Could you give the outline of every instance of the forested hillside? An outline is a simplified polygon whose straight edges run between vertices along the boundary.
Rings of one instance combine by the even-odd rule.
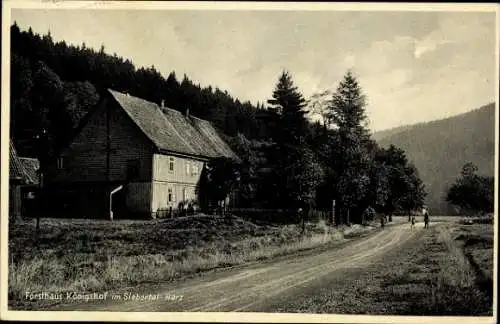
[[[43,126],[53,135],[64,138],[69,128],[75,127],[78,121],[99,99],[100,93],[107,88],[130,94],[159,104],[163,99],[168,107],[182,111],[188,108],[193,115],[210,120],[227,135],[232,136],[241,133],[250,139],[268,137],[265,127],[260,127],[256,114],[264,107],[260,103],[255,106],[248,102],[240,102],[224,90],[210,87],[203,88],[193,82],[185,75],[179,80],[173,70],[166,79],[152,66],[148,68],[136,68],[132,62],[116,55],[107,54],[103,45],[99,51],[86,47],[84,43],[80,46],[69,45],[64,42],[54,42],[49,34],[41,36],[30,30],[22,32],[15,23],[11,28],[11,52],[12,116],[11,133],[20,154],[24,156],[35,156],[33,139],[40,130],[38,126]],[[33,110],[33,105],[45,108]],[[38,124],[42,119],[43,125]]]
[[[440,213],[451,212],[444,199],[447,189],[459,175],[463,165],[469,161],[478,167],[478,173],[487,176],[494,176],[495,124],[495,104],[491,103],[473,111],[449,118],[405,127],[402,131],[383,137],[383,133],[374,136],[382,139],[378,141],[381,146],[395,145],[405,150],[409,159],[413,162],[420,172],[421,177],[429,191],[428,202],[434,213]]]
[[[414,126],[412,125],[402,125],[404,126],[400,126],[388,129],[375,132],[372,135],[373,139],[377,141],[380,141],[385,138],[398,133],[403,132],[407,130],[412,127]]]

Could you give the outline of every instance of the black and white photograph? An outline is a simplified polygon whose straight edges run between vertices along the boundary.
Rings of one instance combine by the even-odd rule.
[[[1,279],[2,319],[76,319],[82,317],[105,320],[276,322],[413,323],[469,321],[473,323],[496,323],[498,218],[498,97],[499,87],[498,4],[459,4],[238,2],[12,1],[2,2],[2,119]]]

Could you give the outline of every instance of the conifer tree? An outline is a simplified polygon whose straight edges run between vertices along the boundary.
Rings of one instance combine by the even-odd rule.
[[[350,212],[365,195],[370,182],[369,171],[371,161],[368,147],[369,141],[369,133],[366,127],[367,116],[365,111],[366,101],[361,89],[355,77],[350,70],[348,71],[339,85],[332,98],[330,109],[326,116],[333,124],[337,130],[338,134],[339,156],[336,157],[336,165],[338,177],[336,183],[334,184],[342,212],[340,220],[342,222],[344,215],[346,223],[350,223]]]
[[[280,115],[279,126],[277,132],[279,134],[274,134],[275,140],[280,144],[284,145],[299,146],[303,144],[308,132],[308,123],[306,117],[307,111],[305,110],[306,102],[302,95],[293,83],[292,78],[289,72],[283,71],[276,86],[271,99],[267,101],[275,111]]]
[[[308,146],[305,140],[309,130],[309,124],[306,118],[306,101],[293,83],[292,78],[289,72],[283,71],[273,92],[272,99],[267,101],[277,113],[279,117],[278,126],[273,137],[275,142],[274,158],[275,162],[275,181],[277,188],[278,201],[284,206],[295,208],[301,208],[305,211],[300,215],[302,223],[315,200],[316,189],[322,177],[321,169],[313,153]]]

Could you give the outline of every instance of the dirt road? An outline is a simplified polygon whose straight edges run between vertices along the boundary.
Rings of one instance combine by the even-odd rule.
[[[341,270],[369,266],[371,262],[400,247],[423,231],[423,223],[416,223],[417,227],[412,230],[408,223],[399,225],[389,226],[365,238],[357,239],[340,248],[323,251],[307,255],[297,256],[271,262],[260,263],[225,271],[210,273],[186,280],[182,282],[159,284],[148,287],[137,287],[129,290],[107,295],[105,300],[93,300],[83,303],[75,303],[58,307],[52,310],[126,311],[188,311],[192,312],[223,311],[265,311],[270,304],[282,303],[322,286],[322,282]]]

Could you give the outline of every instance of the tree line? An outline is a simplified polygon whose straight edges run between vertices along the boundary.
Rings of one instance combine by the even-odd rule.
[[[233,137],[233,145],[244,160],[245,169],[241,176],[241,189],[248,198],[248,206],[255,206],[256,202],[263,202],[265,207],[278,208],[285,207],[304,210],[316,209],[329,211],[335,209],[336,223],[364,222],[364,212],[368,207],[383,215],[392,215],[398,213],[409,214],[423,205],[426,192],[417,170],[408,160],[404,151],[393,146],[386,149],[378,146],[371,136],[367,126],[366,99],[356,78],[351,71],[347,72],[337,88],[322,100],[317,101],[321,107],[324,122],[309,123],[307,116],[311,100],[306,100],[294,84],[290,72],[283,71],[268,102],[270,111],[277,115],[272,119],[274,127],[273,136],[269,142],[250,141],[241,136]]]
[[[154,67],[137,69],[129,60],[105,53],[104,45],[100,50],[53,41],[50,34],[40,36],[30,29],[22,32],[14,22],[11,32],[11,135],[21,155],[39,157],[41,161],[55,154],[66,142],[83,115],[96,105],[103,91],[110,88],[158,103],[164,100],[167,106],[180,111],[189,109],[192,114],[210,121],[219,129],[243,162],[236,167],[228,167],[227,161],[215,161],[206,182],[217,187],[208,191],[208,199],[219,200],[231,189],[237,188],[241,207],[256,207],[307,211],[313,209],[329,211],[335,208],[336,223],[364,222],[365,209],[370,208],[381,214],[409,213],[422,206],[426,192],[417,170],[408,160],[403,150],[392,146],[386,149],[378,146],[371,136],[367,126],[366,99],[354,74],[348,70],[336,89],[320,93],[306,100],[295,85],[291,73],[282,71],[267,103],[254,104],[240,101],[221,89],[196,85],[185,75],[180,83],[173,70],[166,79]],[[313,123],[307,116],[311,109],[317,109],[323,118]],[[48,141],[41,146],[39,140],[42,134]],[[221,169],[231,170],[226,175]]]
[[[471,215],[477,213],[492,213],[494,210],[494,177],[483,176],[478,174],[478,168],[475,164],[468,162],[462,168],[460,175],[447,191],[446,201],[454,205],[459,208],[459,212]]]

